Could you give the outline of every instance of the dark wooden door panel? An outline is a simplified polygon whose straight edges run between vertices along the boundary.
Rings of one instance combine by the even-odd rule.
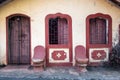
[[[10,23],[9,30],[10,28],[10,37],[9,35],[10,39],[10,47],[9,45],[10,49],[10,52],[9,57],[10,63],[17,63],[18,61],[18,56],[20,56],[16,53],[19,53],[19,48],[18,44],[20,44],[18,42],[19,40],[17,36],[18,36],[18,26],[17,28],[18,24],[18,21],[17,20],[13,18]]]
[[[30,62],[30,30],[29,19],[25,17],[19,16],[18,16],[11,18],[9,21],[9,39],[10,37],[9,44],[9,52],[10,50],[8,57],[9,55],[9,61],[7,61],[11,64],[29,64]]]
[[[30,27],[29,22],[30,21],[24,18],[21,18],[21,26],[22,24],[21,29],[21,43],[22,41],[21,46],[21,58],[20,56],[21,60],[21,63],[25,63],[23,64],[28,63],[29,63],[30,59],[30,54],[29,56],[30,52],[30,44],[29,46],[30,42],[29,39],[30,41],[30,35],[29,37],[30,33],[30,30],[29,25]]]
[[[21,54],[20,59],[21,57],[20,61],[21,59],[21,63],[25,64],[30,63],[30,57],[29,52],[30,54],[29,47],[29,41],[23,41],[21,44]],[[26,55],[26,53],[27,53],[27,54]]]

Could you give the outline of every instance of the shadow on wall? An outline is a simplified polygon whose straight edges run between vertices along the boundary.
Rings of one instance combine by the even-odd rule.
[[[3,61],[5,56],[2,56],[0,53],[0,68],[7,66],[3,63],[5,62]]]
[[[112,49],[109,56],[110,65],[113,66],[120,66],[120,42],[116,44]]]

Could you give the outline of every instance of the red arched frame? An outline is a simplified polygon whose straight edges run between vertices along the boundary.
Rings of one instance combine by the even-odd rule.
[[[92,14],[88,16],[87,15],[86,22],[86,48],[87,56],[89,59],[89,49],[92,48],[111,48],[112,44],[112,20],[111,16],[107,15],[109,14],[95,13],[97,14]],[[90,34],[89,36],[90,30],[90,19],[93,19],[98,17],[102,18],[106,20],[107,20],[108,33],[107,34],[108,40],[106,44],[90,44]]]
[[[66,14],[58,13],[54,14],[48,14],[45,19],[45,36],[46,40],[45,38],[46,42],[46,51],[47,53],[46,58],[47,66],[53,66],[56,65],[54,66],[58,65],[56,66],[60,65],[64,66],[65,65],[72,65],[72,20],[70,16]],[[49,19],[53,18],[57,18],[55,17],[65,18],[67,21],[69,27],[68,31],[69,29],[69,41],[67,45],[63,44],[59,44],[55,45],[57,44],[53,45],[49,44],[49,36],[48,38],[49,34]],[[70,61],[66,63],[67,62],[63,63],[49,63],[49,48],[59,48],[57,49],[63,48],[67,48],[68,46],[69,50],[69,55]]]

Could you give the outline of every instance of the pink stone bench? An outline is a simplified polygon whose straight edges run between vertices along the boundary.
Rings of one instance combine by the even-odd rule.
[[[42,66],[45,70],[45,55],[46,57],[45,48],[42,46],[36,46],[34,49],[34,54],[32,59],[33,63],[33,66],[36,67]]]
[[[80,70],[84,72],[88,71],[86,69],[86,67],[88,62],[88,58],[86,56],[86,50],[84,46],[79,45],[75,47],[75,58],[76,66],[80,67]]]

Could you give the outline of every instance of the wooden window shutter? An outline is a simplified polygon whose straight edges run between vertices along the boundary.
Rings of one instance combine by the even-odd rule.
[[[105,19],[95,18],[94,19],[90,19],[90,43],[93,44],[106,44],[106,36],[107,38],[106,33],[106,20]]]
[[[67,44],[68,42],[68,29],[67,20],[64,18],[59,18],[58,21],[58,43],[61,44]]]

